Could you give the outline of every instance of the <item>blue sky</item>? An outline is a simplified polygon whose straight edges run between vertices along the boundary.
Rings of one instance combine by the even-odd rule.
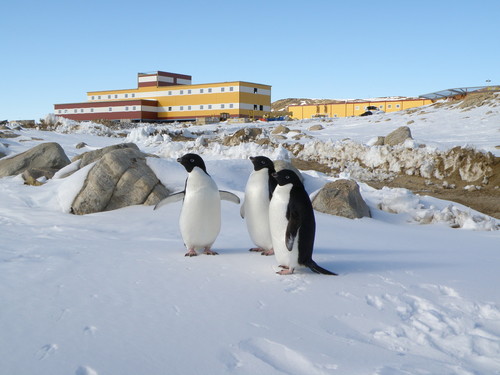
[[[155,1],[141,2],[128,0],[116,1],[29,1],[20,0],[2,2],[0,9],[2,16],[0,39],[0,120],[38,119],[53,111],[53,104],[86,101],[86,91],[136,88],[137,73],[160,70],[192,75],[194,84],[240,80],[272,85],[272,100],[294,97],[317,98],[363,98],[394,95],[415,96],[447,88],[484,85],[490,79],[492,84],[500,84],[500,0],[366,1],[311,0],[307,1]]]

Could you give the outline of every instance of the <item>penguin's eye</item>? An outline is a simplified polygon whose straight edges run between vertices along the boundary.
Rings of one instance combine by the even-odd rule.
[[[193,163],[194,163],[194,159],[190,159],[190,162]]]
[[[265,160],[264,162],[262,159],[261,164],[265,164]]]
[[[288,175],[285,176],[286,179],[290,179],[290,176]]]

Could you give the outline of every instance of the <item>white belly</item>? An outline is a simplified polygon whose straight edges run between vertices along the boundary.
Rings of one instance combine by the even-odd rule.
[[[217,186],[210,176],[206,175],[201,169],[195,168],[190,174],[187,181],[185,195],[179,221],[181,234],[184,242],[188,249],[192,248],[199,249],[212,246],[220,231],[221,223],[221,217],[220,196]]]
[[[267,168],[262,170],[252,172],[247,183],[245,193],[244,208],[246,225],[250,236],[255,245],[266,250],[272,249],[272,242],[269,224],[269,198],[268,175]]]
[[[286,230],[288,225],[288,221],[286,218],[286,213],[288,205],[290,192],[292,185],[290,184],[283,186],[277,186],[272,197],[269,208],[269,217],[272,242],[276,259],[279,265],[295,268],[298,266],[298,245],[297,237],[291,252],[286,248]]]

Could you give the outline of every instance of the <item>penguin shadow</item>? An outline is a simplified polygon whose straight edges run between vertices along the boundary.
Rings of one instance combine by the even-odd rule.
[[[349,249],[325,248],[320,247],[314,249],[313,258],[323,267],[328,269],[336,273],[340,276],[348,274],[365,273],[376,273],[402,270],[409,271],[428,268],[443,267],[443,264],[410,260],[406,261],[394,260],[386,260],[391,258],[391,253],[397,257],[401,257],[402,250],[379,250]],[[318,255],[327,256],[334,256],[333,260],[315,259]],[[409,251],[405,250],[405,254],[411,253]],[[419,253],[416,251],[410,251],[413,253]],[[383,258],[383,260],[376,259]]]

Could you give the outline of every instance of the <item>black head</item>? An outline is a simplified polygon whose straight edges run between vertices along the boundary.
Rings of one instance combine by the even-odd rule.
[[[268,168],[269,172],[271,173],[275,172],[274,165],[274,163],[268,158],[264,156],[258,156],[254,157],[250,157],[251,162],[253,163],[254,169],[256,171],[258,171],[264,168]]]
[[[193,167],[198,167],[200,168],[207,173],[205,164],[203,160],[199,155],[191,153],[189,153],[177,159],[177,162],[181,163],[185,168],[188,173],[189,173],[195,168]]]
[[[294,171],[288,169],[284,169],[277,172],[272,174],[272,175],[276,180],[278,184],[278,185],[283,186],[288,184],[292,184],[295,186],[303,186],[302,181],[301,183],[300,179]]]

